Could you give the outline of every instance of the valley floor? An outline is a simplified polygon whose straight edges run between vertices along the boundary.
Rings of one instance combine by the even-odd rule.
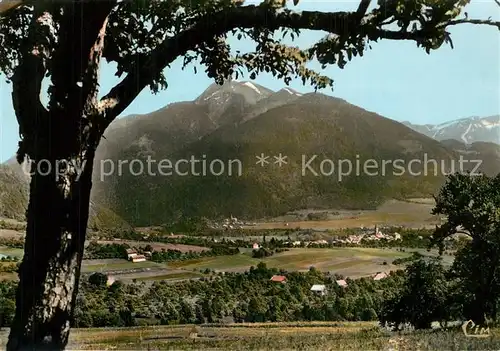
[[[393,259],[408,257],[413,250],[429,255],[424,249],[409,249],[404,252],[394,249],[380,248],[343,247],[341,248],[295,248],[263,259],[253,258],[249,252],[235,255],[210,257],[164,263],[157,263],[150,261],[135,263],[121,259],[83,260],[82,273],[102,272],[113,275],[118,279],[124,281],[130,281],[134,279],[150,281],[157,280],[164,280],[175,281],[189,279],[195,279],[205,276],[203,272],[207,269],[218,272],[241,272],[248,271],[251,266],[256,266],[260,262],[264,262],[270,268],[276,268],[291,271],[306,271],[312,266],[321,271],[328,271],[340,274],[346,277],[356,278],[371,275],[382,271],[387,272],[403,268],[392,264]],[[0,247],[0,254],[22,256],[22,250]],[[0,273],[0,279],[11,279],[16,278],[14,274]],[[443,262],[447,265],[451,264],[453,256],[443,255]],[[433,250],[430,254],[437,255],[437,251]]]
[[[78,329],[72,331],[68,349],[73,350],[165,350],[169,349],[184,350],[347,350],[422,350],[500,350],[500,329],[491,329],[490,336],[483,338],[466,337],[460,330],[441,331],[437,330],[421,332],[397,333],[390,333],[378,328],[375,322],[301,322],[299,323],[265,323],[193,326],[194,325],[165,326],[134,328]],[[7,338],[8,330],[0,331],[0,348],[5,348],[4,342]]]
[[[258,221],[252,226],[246,226],[245,229],[279,229],[287,227],[291,228],[312,229],[320,231],[331,230],[343,228],[372,227],[376,225],[383,226],[400,226],[408,228],[426,228],[434,229],[436,225],[441,224],[441,220],[438,216],[430,215],[435,203],[433,199],[423,199],[391,200],[387,201],[375,210],[341,210],[329,209],[319,210],[309,209],[294,211],[286,215],[270,219],[263,219]],[[307,220],[306,216],[310,213],[323,213],[328,217],[323,220]]]

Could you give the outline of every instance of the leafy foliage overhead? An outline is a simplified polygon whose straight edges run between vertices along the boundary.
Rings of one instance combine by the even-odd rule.
[[[444,43],[452,43],[448,30],[449,26],[464,23],[487,24],[500,27],[499,23],[490,20],[456,19],[470,0],[443,1],[437,0],[381,0],[369,11],[372,1],[362,0],[356,10],[349,12],[292,11],[284,0],[265,0],[256,5],[248,5],[242,0],[179,0],[159,1],[131,0],[116,3],[108,19],[104,55],[107,61],[117,63],[117,76],[127,74],[127,78],[104,98],[104,108],[117,108],[112,114],[113,118],[122,111],[147,84],[155,91],[167,87],[167,80],[162,70],[178,57],[184,56],[185,66],[197,59],[206,65],[206,73],[220,83],[231,75],[237,76],[247,70],[253,79],[259,72],[269,72],[288,83],[293,78],[297,77],[317,88],[323,88],[332,85],[333,80],[307,68],[307,63],[314,59],[323,64],[336,64],[342,68],[354,57],[363,55],[370,43],[380,39],[411,40],[428,52],[439,47]],[[29,0],[25,5],[9,10],[0,20],[0,68],[9,78],[19,60],[22,48],[30,38],[28,34],[33,10]],[[307,49],[301,49],[283,44],[277,33],[294,38],[299,35],[301,28],[328,32],[324,38]],[[248,38],[256,42],[255,52],[233,54],[227,40],[230,33],[239,39]],[[48,33],[57,31],[58,15],[47,22],[45,38],[54,38]],[[48,58],[57,46],[57,39],[47,43],[50,52]],[[125,83],[136,80],[137,86],[130,91],[131,86]],[[49,76],[58,67],[47,67]],[[120,103],[110,103],[109,99],[121,99]]]

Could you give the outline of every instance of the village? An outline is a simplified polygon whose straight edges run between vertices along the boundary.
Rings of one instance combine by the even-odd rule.
[[[246,222],[239,220],[231,215],[230,218],[226,218],[221,222],[213,222],[208,225],[209,229],[215,229],[213,230],[222,229],[226,230],[237,229],[242,229],[246,226],[255,226],[256,224],[257,223],[250,222]]]
[[[265,237],[257,242],[247,241],[248,245],[246,249],[250,248],[254,253],[258,250],[268,248],[271,242],[281,247],[299,248],[326,248],[340,244],[358,245],[362,245],[362,241],[376,241],[380,240],[393,241],[402,241],[401,235],[397,232],[391,233],[384,233],[377,225],[373,228],[360,228],[362,233],[343,237],[333,237],[328,240],[306,240],[284,241],[280,240],[266,241]],[[151,260],[153,256],[153,248],[146,249],[138,247],[136,248],[129,248],[126,250],[127,260],[134,264]],[[320,284],[313,284],[309,289],[314,293],[323,296],[328,294],[326,285]],[[389,269],[388,271],[379,271],[373,274],[367,275],[366,277],[375,281],[378,281],[387,277],[390,273]],[[284,275],[273,275],[270,280],[277,283],[286,284],[288,278]],[[333,279],[332,282],[342,288],[348,288],[348,277],[341,279]],[[211,238],[216,243],[223,241],[228,244],[235,243],[238,241],[231,239],[223,239]],[[123,272],[112,272],[116,274],[108,274],[108,278],[112,281]],[[216,269],[214,273],[225,274],[225,270]],[[238,223],[236,218],[232,218],[228,223]],[[241,247],[241,240],[238,242]]]
[[[324,296],[328,294],[328,290],[325,284],[313,284],[309,290],[320,296]],[[283,275],[273,275],[270,279],[270,281],[282,284],[287,284],[287,277]],[[378,272],[369,276],[374,281],[379,281],[389,276],[389,274],[385,272]],[[336,285],[342,288],[348,288],[348,282],[344,279],[335,280]]]
[[[312,240],[296,240],[292,241],[288,240],[282,241],[274,240],[274,246],[305,248],[306,247],[325,247],[336,246],[344,244],[351,245],[361,245],[363,240],[367,242],[384,240],[389,242],[402,240],[401,234],[396,232],[392,233],[383,233],[376,225],[374,229],[365,228],[361,228],[362,232],[360,234],[344,236],[346,237],[333,236],[327,240],[326,239]],[[144,262],[151,259],[152,255],[152,251],[145,251],[132,248],[126,250],[127,259],[133,263]],[[253,250],[258,250],[262,248],[266,248],[268,245],[264,236],[261,241],[250,241],[247,245]],[[236,244],[238,241],[241,245],[241,240],[237,240],[230,238],[212,238],[213,243],[220,243],[224,242],[230,244]],[[226,222],[231,224],[223,224],[233,227],[243,223],[232,217],[226,220]],[[171,234],[171,237],[180,237],[176,235]],[[423,239],[420,235],[419,239]]]
[[[401,235],[396,232],[389,234],[383,232],[376,225],[374,229],[362,228],[362,233],[343,237],[334,236],[327,240],[323,239],[315,240],[306,240],[284,241],[283,245],[294,247],[325,246],[329,246],[341,244],[361,245],[362,241],[378,241],[382,240],[391,241],[401,241],[402,239]],[[259,249],[262,245],[256,242],[252,246],[253,249]],[[419,237],[419,239],[423,239],[423,237]]]

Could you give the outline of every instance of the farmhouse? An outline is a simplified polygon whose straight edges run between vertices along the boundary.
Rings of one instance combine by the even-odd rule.
[[[133,249],[127,249],[126,251],[127,255],[127,259],[131,260],[131,259],[133,256],[137,255],[137,251]]]
[[[383,272],[379,272],[372,276],[373,278],[373,280],[378,281],[387,277],[388,275],[387,273]]]
[[[311,288],[310,290],[317,294],[322,296],[326,295],[327,292],[326,287],[325,285],[314,284]]]
[[[269,279],[274,282],[278,282],[283,284],[286,283],[287,278],[284,276],[278,275],[274,275]]]
[[[345,287],[344,288],[348,286],[347,282],[344,280],[336,280],[337,285],[341,287]]]
[[[132,262],[134,263],[138,262],[142,262],[146,261],[146,256],[142,255],[135,254],[135,255],[131,257]]]
[[[313,242],[314,244],[321,245],[327,245],[328,243],[328,241],[324,240],[317,240]]]

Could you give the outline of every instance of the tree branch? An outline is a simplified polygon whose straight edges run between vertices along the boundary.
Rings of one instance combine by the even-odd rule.
[[[229,8],[200,18],[194,25],[184,30],[174,37],[167,39],[147,56],[138,56],[132,68],[124,79],[102,98],[99,108],[106,118],[105,127],[115,118],[126,109],[136,97],[154,78],[159,76],[164,68],[178,57],[194,49],[200,44],[234,29],[239,28],[252,28],[265,27],[271,30],[277,30],[284,27],[291,28],[324,31],[335,34],[366,37],[371,40],[381,39],[422,41],[431,34],[421,31],[393,31],[381,29],[378,23],[373,23],[374,16],[369,15],[361,16],[362,24],[360,24],[359,14],[367,11],[370,1],[362,0],[356,12],[331,12],[303,11],[299,13],[294,13],[289,10],[277,10],[262,6],[249,6]]]
[[[449,26],[460,24],[466,24],[485,25],[496,26],[500,31],[500,22],[498,22],[490,20],[468,19],[461,19],[459,20],[453,20],[446,22],[439,27],[443,28]]]
[[[367,11],[369,6],[370,6],[371,0],[361,0],[361,1],[356,12],[356,14],[360,20],[364,17]]]
[[[31,30],[28,35],[28,45],[25,46],[21,55],[20,63],[15,70],[12,79],[13,86],[12,97],[14,109],[19,126],[19,132],[21,139],[17,156],[17,161],[20,163],[24,160],[26,153],[35,158],[36,148],[33,143],[35,138],[33,134],[38,132],[47,124],[48,116],[48,111],[43,105],[40,99],[41,85],[47,69],[46,65],[47,60],[50,55],[49,51],[50,41],[40,39],[40,33],[44,33],[44,27],[54,27],[53,20],[47,8],[37,6],[33,16]]]
[[[285,27],[327,31],[333,33],[345,33],[349,26],[357,26],[355,13],[349,12],[341,12],[329,13],[313,11],[304,11],[300,13],[282,12],[278,13],[275,9],[254,5],[242,7],[235,7],[202,17],[193,26],[166,40],[147,57],[138,57],[131,72],[100,101],[100,108],[106,119],[106,124],[108,124],[121,113],[150,82],[155,77],[159,75],[164,68],[178,57],[193,49],[200,44],[236,28],[252,28],[264,26],[274,31],[281,27]]]
[[[102,55],[107,18],[116,4],[117,0],[86,0],[88,1],[64,2],[60,9],[64,14],[60,23],[58,42],[51,61],[52,84],[49,104],[54,134],[61,135],[60,139],[54,138],[53,143],[59,143],[51,149],[75,153],[82,152],[81,146],[94,145],[94,141],[89,139],[92,120],[97,113],[99,68]]]
[[[100,42],[100,37],[104,35],[102,30],[108,16],[117,2],[116,0],[93,0],[87,1],[68,2],[63,4],[62,9],[66,15],[61,22],[59,32],[59,42],[52,61],[54,68],[52,72],[52,84],[58,89],[53,91],[49,105],[51,110],[63,105],[77,112],[83,108],[89,96],[92,97],[97,94],[96,88],[97,84],[96,77],[98,69],[94,66],[98,65],[95,61],[96,42]],[[71,111],[65,111],[70,115]],[[73,58],[68,61],[68,57]]]

